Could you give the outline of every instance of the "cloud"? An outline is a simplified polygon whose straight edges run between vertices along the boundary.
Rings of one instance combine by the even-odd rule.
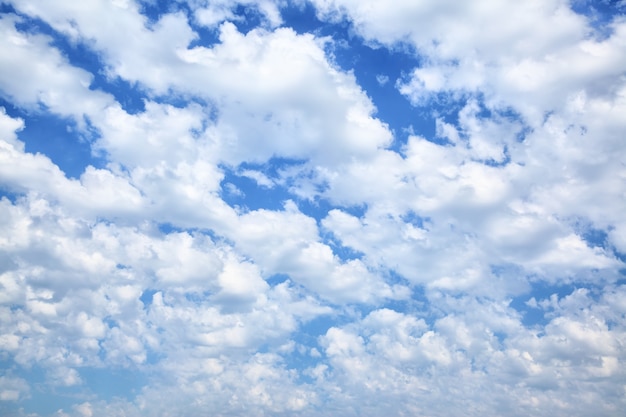
[[[289,201],[282,212],[259,210],[247,213],[241,216],[238,231],[243,234],[234,238],[241,250],[257,261],[266,276],[277,274],[288,274],[292,279],[310,289],[324,298],[334,302],[356,301],[365,302],[377,300],[382,297],[389,298],[403,298],[407,292],[401,287],[392,287],[386,284],[381,277],[369,271],[360,260],[343,261],[335,255],[329,246],[321,242],[315,220],[300,213],[294,203]]]
[[[270,1],[237,0],[205,1],[192,1],[186,2],[193,11],[194,17],[196,22],[203,26],[213,27],[225,21],[242,21],[242,17],[237,15],[235,11],[237,7],[245,7],[250,14],[251,8],[258,13],[264,22],[270,27],[276,27],[283,23],[279,8],[280,2]]]
[[[44,35],[23,33],[17,30],[15,25],[23,23],[23,19],[6,13],[0,20],[0,29],[2,33],[3,51],[0,55],[2,69],[0,89],[8,97],[17,104],[34,109],[44,106],[60,116],[73,117],[81,123],[83,114],[93,114],[99,112],[112,103],[112,97],[101,92],[90,91],[89,87],[94,76],[84,70],[71,66],[58,50],[50,47],[53,39]]]
[[[619,415],[624,408],[624,254],[626,250],[624,141],[626,98],[624,46],[626,25],[619,13],[600,17],[562,0],[488,3],[315,0],[309,4],[266,1],[178,1],[165,8],[156,1],[93,1],[88,3],[17,0],[4,7],[0,23],[0,100],[0,358],[7,368],[0,376],[0,410],[10,415],[199,415],[210,409],[221,415],[377,416],[382,415]],[[66,153],[74,152],[73,139],[90,149],[79,174],[71,179],[40,144],[54,139],[43,118],[71,126]],[[411,114],[411,126],[378,117],[376,109],[394,105],[389,110]],[[389,50],[389,68],[365,62],[371,48]],[[55,395],[60,405],[41,400]]]

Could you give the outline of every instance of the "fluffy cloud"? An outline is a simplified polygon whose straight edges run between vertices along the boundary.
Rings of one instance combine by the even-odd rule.
[[[281,14],[278,7],[281,2],[270,0],[261,1],[249,0],[221,0],[217,1],[197,0],[182,0],[181,3],[187,3],[192,10],[196,22],[203,26],[213,27],[224,21],[240,21],[244,19],[236,14],[235,10],[239,7],[245,7],[249,13],[253,10],[260,15],[268,26],[273,27],[279,26],[282,22]]]
[[[369,2],[325,1],[316,3],[319,17],[330,20],[349,19],[358,33],[373,42],[394,47],[401,43],[413,45],[424,61],[407,80],[398,80],[397,87],[417,106],[425,106],[433,100],[459,100],[464,105],[437,117],[437,138],[410,137],[401,154],[380,152],[375,160],[354,160],[333,171],[318,169],[316,181],[327,186],[320,194],[344,205],[368,204],[368,213],[360,220],[333,210],[324,223],[347,245],[367,254],[377,264],[383,258],[410,279],[453,288],[492,279],[489,269],[494,265],[514,264],[548,278],[580,279],[579,273],[591,268],[616,272],[622,263],[613,257],[611,248],[590,248],[581,235],[589,228],[607,231],[615,248],[620,248],[622,200],[618,190],[622,189],[623,166],[618,155],[624,152],[614,133],[624,129],[613,113],[623,111],[623,56],[620,52],[625,24],[618,18],[611,23],[611,32],[603,38],[589,36],[594,30],[585,16],[574,13],[565,2],[489,5],[481,3],[459,7],[441,3],[399,3],[389,7]],[[519,16],[513,24],[504,24],[503,12]],[[451,256],[455,259],[455,277],[445,270]],[[421,217],[417,225],[402,218]],[[522,68],[526,68],[526,83],[520,79]],[[530,20],[538,30],[527,30]],[[436,273],[429,277],[431,265]]]
[[[623,275],[626,234],[624,193],[625,23],[619,15],[600,23],[592,13],[576,13],[565,0],[492,3],[329,1],[296,2],[180,0],[165,10],[153,1],[54,2],[14,0],[0,19],[0,96],[4,106],[0,115],[0,359],[6,366],[0,377],[0,412],[10,415],[198,415],[209,409],[220,415],[378,416],[383,415],[618,415],[624,408],[625,313]],[[33,137],[29,130],[41,114],[64,122],[68,138],[85,141],[93,155],[76,178],[70,178],[49,154],[31,152]],[[395,81],[372,67],[373,88],[358,67],[362,42],[418,62]],[[390,90],[417,114],[430,116],[434,134],[419,124],[390,126],[375,116]],[[314,6],[318,31],[305,34],[280,13],[286,6],[306,17]],[[64,405],[35,408],[33,404],[54,393],[65,399]],[[92,382],[95,374],[121,388],[105,391]],[[344,41],[352,62],[328,52]],[[91,54],[92,63],[78,65],[75,55],[83,49]],[[124,104],[121,91],[137,98],[135,107]],[[118,376],[125,371],[135,376],[131,383]]]
[[[349,393],[367,392],[382,403],[364,400],[353,414],[374,416],[398,398],[407,399],[417,407],[413,412],[427,412],[432,415],[445,415],[451,409],[460,410],[464,407],[463,398],[472,397],[481,405],[463,412],[476,415],[496,410],[521,415],[530,409],[542,415],[567,413],[568,409],[593,413],[603,389],[610,390],[615,397],[595,412],[608,415],[617,412],[619,393],[611,388],[623,372],[617,367],[616,335],[607,337],[607,317],[587,309],[592,305],[585,291],[578,291],[558,300],[559,308],[582,296],[582,309],[577,305],[564,310],[547,325],[545,335],[525,329],[515,311],[503,305],[466,298],[455,299],[443,298],[436,302],[445,314],[431,326],[409,315],[386,309],[373,311],[361,321],[341,328],[332,328],[320,339],[332,366],[325,373],[340,379]],[[574,381],[587,394],[579,398],[546,396],[544,388],[564,389],[568,381]],[[602,375],[602,389],[593,386],[598,375]],[[483,386],[491,380],[489,391],[481,393],[479,387]],[[562,371],[569,373],[566,381],[560,377]]]
[[[91,115],[101,111],[113,102],[112,97],[106,94],[89,90],[93,75],[84,70],[71,66],[58,50],[50,47],[53,39],[44,35],[24,33],[16,30],[15,24],[24,24],[24,20],[12,15],[2,15],[0,22],[0,30],[2,34],[2,52],[0,56],[2,67],[0,90],[16,104],[35,109],[42,105],[60,116],[70,117],[72,116],[81,122],[83,114]]]

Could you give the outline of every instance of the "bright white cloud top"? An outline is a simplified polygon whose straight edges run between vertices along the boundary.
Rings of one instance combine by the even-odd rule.
[[[626,407],[626,7],[624,1],[546,0],[456,1],[293,0],[13,0],[0,3],[0,411],[3,416],[311,416],[622,416]]]

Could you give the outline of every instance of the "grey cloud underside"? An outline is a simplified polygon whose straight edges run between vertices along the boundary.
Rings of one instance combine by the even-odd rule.
[[[599,28],[592,17],[575,12],[567,1],[444,2],[311,0],[321,26],[351,22],[351,34],[377,47],[419,55],[421,66],[407,68],[399,80],[375,73],[380,88],[396,89],[417,112],[430,114],[435,134],[427,135],[414,126],[391,126],[377,117],[375,103],[350,68],[341,68],[330,51],[338,40],[315,33],[297,33],[281,16],[285,1],[183,1],[155,19],[142,14],[152,2],[15,0],[0,20],[0,90],[2,99],[27,116],[17,117],[9,107],[0,113],[0,242],[0,410],[5,415],[99,416],[294,415],[308,416],[453,415],[619,416],[626,407],[626,288],[623,269],[626,252],[626,77],[626,23],[617,2],[613,16]],[[71,178],[47,155],[30,152],[23,136],[31,115],[46,114],[69,121],[104,163],[87,166],[79,178]],[[100,393],[88,375],[94,371],[127,371],[146,378],[125,395],[114,397]],[[231,202],[247,194],[228,179],[230,174],[284,200],[255,210]],[[95,77],[128,83],[144,100],[140,111],[130,111],[110,89],[93,87]],[[74,65],[53,37],[86,47],[100,59],[98,71]],[[241,9],[256,15],[260,27],[240,32]],[[47,394],[67,398],[55,410],[35,407]],[[47,23],[51,31],[26,30],[34,19]],[[215,44],[201,43],[203,30],[216,34]],[[401,129],[410,132],[405,143],[397,145]]]

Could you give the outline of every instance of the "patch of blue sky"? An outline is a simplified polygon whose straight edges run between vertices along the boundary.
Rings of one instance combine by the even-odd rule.
[[[14,13],[16,12],[14,7],[10,4],[5,2],[0,2],[0,13]]]
[[[76,368],[85,384],[77,386],[64,387],[50,384],[45,370],[40,367],[36,366],[29,369],[21,369],[19,373],[15,375],[23,378],[29,381],[31,388],[31,397],[21,402],[25,414],[35,413],[42,415],[52,415],[60,410],[70,411],[74,404],[95,399],[109,401],[116,398],[132,399],[138,394],[143,386],[147,383],[148,379],[144,374],[133,370],[120,369]]]
[[[321,233],[322,241],[323,243],[328,245],[333,251],[334,255],[338,256],[341,260],[345,261],[357,259],[362,259],[364,255],[363,253],[353,249],[351,247],[342,245],[340,241],[331,233]]]
[[[524,296],[516,297],[511,301],[510,306],[521,314],[521,321],[524,326],[528,327],[541,326],[545,326],[550,321],[546,317],[545,313],[542,308],[532,307],[527,304],[531,298],[526,295]]]
[[[17,269],[19,265],[10,255],[6,253],[0,252],[0,274]],[[0,283],[0,288],[4,290],[4,286]],[[13,310],[14,305],[11,305],[11,310]]]
[[[9,355],[5,352],[1,352],[0,355],[0,376],[6,376],[8,375],[13,376],[17,376],[19,375],[14,375],[16,367],[16,363],[11,360],[6,360],[6,358]]]
[[[184,1],[156,0],[140,0],[139,3],[140,9],[140,13],[146,17],[148,21],[148,24],[156,24],[164,15],[181,11],[187,14],[191,13],[189,9]]]
[[[192,292],[185,292],[184,296],[185,300],[193,304],[198,305],[212,301],[211,300],[211,296],[215,294],[210,291],[194,291]]]
[[[53,37],[53,45],[61,50],[71,65],[86,70],[93,76],[89,88],[92,90],[99,90],[111,94],[127,113],[132,114],[143,112],[145,110],[144,99],[145,95],[136,83],[131,83],[119,77],[111,77],[102,69],[106,67],[99,53],[93,50],[87,45],[81,42],[69,42],[67,38],[51,30],[49,33],[43,32]]]
[[[153,296],[159,291],[151,288],[147,288],[149,289],[144,290],[141,295],[139,299],[143,303],[144,307],[143,306],[144,310],[145,310],[149,309],[152,304],[153,300]]]
[[[607,248],[608,240],[608,235],[607,231],[599,229],[593,228],[589,228],[583,232],[581,236],[586,243],[591,247],[596,247]]]
[[[238,166],[242,170],[255,170],[260,171],[267,175],[270,178],[278,179],[278,178],[282,177],[282,172],[291,167],[299,167],[307,163],[307,159],[303,159],[282,157],[278,157],[274,156],[265,163],[261,164],[250,162],[243,162]]]
[[[237,27],[238,31],[245,34],[255,29],[265,27],[267,26],[265,16],[260,12],[259,8],[251,5],[239,4],[234,8],[233,13],[237,18],[232,20],[232,23]]]
[[[526,327],[545,326],[551,321],[550,308],[544,308],[540,303],[544,300],[549,300],[552,296],[556,296],[559,300],[573,293],[577,289],[584,287],[571,283],[553,284],[543,281],[537,281],[533,283],[529,292],[513,298],[509,306],[519,312],[522,316],[522,322]],[[600,287],[598,287],[594,290],[597,292]]]
[[[150,347],[146,347],[146,354],[145,365],[156,365],[161,361],[166,358],[166,354],[152,349]],[[163,333],[163,329],[161,328],[157,328],[156,331],[159,334]]]
[[[32,153],[41,153],[47,156],[70,178],[78,178],[89,165],[101,168],[106,164],[104,158],[94,155],[91,150],[91,141],[98,137],[98,132],[90,125],[89,120],[82,120],[86,128],[79,129],[75,120],[54,115],[41,104],[39,109],[26,109],[18,107],[7,100],[7,97],[0,96],[0,106],[4,107],[9,116],[23,119],[25,124],[24,129],[19,132],[19,139],[25,142],[25,151]],[[132,114],[145,110],[143,98],[144,94],[137,86],[117,77],[111,80],[101,70],[103,63],[98,54],[82,42],[71,42],[63,35],[57,32],[46,23],[38,19],[20,15],[21,21],[16,26],[18,30],[28,33],[42,34],[51,37],[51,45],[59,49],[71,65],[86,70],[93,76],[90,89],[99,90],[113,95],[126,111]],[[1,13],[15,13],[15,9],[2,3]]]
[[[290,28],[300,34],[309,33],[320,32],[325,25],[317,18],[315,9],[311,3],[307,2],[286,2],[280,10],[283,21],[283,26]]]
[[[284,173],[292,167],[303,167],[306,162],[302,160],[283,158],[272,158],[266,164],[243,163],[236,168],[222,166],[224,173],[221,195],[225,202],[234,207],[238,207],[244,211],[263,209],[274,210],[281,210],[288,199],[295,202],[301,212],[319,221],[325,217],[331,209],[336,208],[320,195],[324,190],[325,184],[316,185],[316,195],[312,198],[304,198],[291,192],[291,188],[304,176],[310,179],[316,174],[312,172],[301,172],[295,177],[287,177]],[[367,206],[357,206],[341,207],[341,209],[360,218],[365,213]]]
[[[523,142],[528,134],[532,132],[531,128],[525,124],[521,115],[510,108],[496,109],[490,109],[484,105],[484,97],[480,95],[470,95],[450,106],[445,114],[437,114],[444,122],[452,125],[458,128],[459,138],[464,141],[469,141],[469,135],[460,127],[460,110],[467,105],[470,100],[475,101],[478,105],[478,111],[475,115],[476,118],[483,121],[496,120],[502,120],[511,123],[510,127],[514,132],[515,138],[517,142]],[[508,144],[503,144],[503,157],[500,161],[492,158],[486,159],[475,159],[476,161],[492,167],[502,167],[508,165],[511,161],[511,156]],[[427,139],[440,145],[452,145],[448,138],[436,135],[433,138]],[[452,107],[455,111],[449,111]]]
[[[335,327],[341,327],[351,322],[352,318],[345,314],[344,314],[338,312],[330,315],[324,315],[318,316],[308,321],[302,323],[298,329],[299,330],[292,335],[293,340],[297,343],[303,346],[308,346],[319,350],[319,338],[327,333],[330,328]]]
[[[505,109],[498,109],[497,117],[505,119],[512,123],[516,127],[515,134],[515,138],[516,142],[521,143],[525,141],[527,136],[533,132],[533,128],[525,122],[522,116],[518,113],[508,108]],[[506,158],[511,158],[508,154]],[[508,148],[506,151],[508,152]]]
[[[290,338],[294,343],[294,349],[281,353],[286,368],[301,371],[308,368],[316,366],[322,358],[323,353],[323,348],[319,345],[320,337],[324,336],[331,327],[341,327],[351,322],[352,317],[337,309],[336,313],[321,315],[312,319],[301,322],[297,330],[291,334]],[[289,279],[287,275],[278,274],[267,279],[269,283],[276,282],[281,279],[285,281]],[[311,382],[309,377],[306,373],[298,372],[297,376],[298,382],[303,383]],[[265,344],[258,349],[260,353],[275,351],[275,347]]]
[[[401,216],[402,221],[422,229],[428,229],[428,224],[432,222],[432,221],[429,217],[425,217],[421,216],[414,211],[410,210]]]
[[[249,176],[241,174],[245,170],[235,170],[227,167],[223,167],[224,173],[224,178],[222,181],[222,191],[221,196],[224,201],[233,207],[238,207],[244,211],[263,209],[274,210],[280,210],[283,206],[285,201],[294,198],[285,188],[277,185],[261,185],[254,179]]]
[[[289,275],[280,273],[276,274],[274,274],[265,278],[266,282],[271,286],[275,286],[290,280],[290,279]]]
[[[350,319],[345,316],[340,310],[336,310],[331,314],[325,314],[317,316],[309,320],[302,321],[299,325],[298,329],[292,337],[295,342],[305,345],[317,346],[318,337],[325,335],[328,330],[332,327],[340,327],[350,322]]]
[[[456,126],[460,124],[460,111],[469,104],[475,104],[476,108],[475,117],[481,120],[487,121],[492,119],[509,122],[523,132],[527,132],[528,127],[520,113],[510,106],[494,107],[487,104],[484,93],[478,92],[467,92],[460,96],[451,97],[444,94],[440,97],[444,100],[452,100],[451,104],[441,107],[434,107],[437,116],[447,123],[452,124]],[[459,133],[463,135],[464,131]]]
[[[595,31],[594,36],[597,40],[602,40],[607,38],[612,35],[614,30],[611,24],[617,17],[623,17],[626,13],[626,3],[622,0],[576,0],[569,2],[572,10],[588,19]]]
[[[516,110],[510,107],[497,107],[493,108],[489,107],[485,104],[485,98],[483,94],[478,94],[473,96],[479,106],[479,110],[476,115],[479,118],[483,120],[493,120],[505,122],[509,122],[513,128],[515,128],[520,131],[516,135],[524,134],[528,132],[529,127],[524,120],[523,116]]]
[[[341,210],[349,214],[358,218],[362,218],[367,212],[369,207],[367,203],[362,203],[362,204],[346,206],[336,206],[341,208]]]
[[[40,366],[35,365],[30,367],[21,367],[12,371],[12,376],[22,378],[28,381],[30,388],[30,396],[19,403],[26,415],[33,413],[41,415],[51,415],[60,409],[64,409],[68,410],[79,400],[85,400],[89,397],[85,387],[80,386],[66,387],[51,384],[45,369]]]
[[[111,329],[114,328],[119,328],[119,322],[111,317],[112,316],[105,316],[102,320],[105,325],[107,325],[107,327]]]
[[[626,253],[622,253],[610,244],[609,232],[614,228],[610,226],[606,229],[600,229],[594,227],[589,223],[581,221],[574,224],[574,228],[579,235],[586,243],[590,248],[600,248],[611,254],[623,262],[626,262]]]
[[[476,100],[480,95],[468,90],[462,91],[456,90],[452,91],[444,89],[442,90],[429,92],[424,98],[417,103],[412,103],[416,108],[420,109],[423,114],[443,119],[448,122],[456,124],[452,121],[457,119],[460,110],[471,100]],[[403,83],[409,82],[411,74],[409,72],[402,80]]]
[[[0,200],[5,198],[10,202],[15,205],[23,195],[22,193],[15,191],[17,190],[12,190],[8,188],[4,185],[0,183]]]
[[[4,107],[8,116],[15,118],[20,118],[24,120],[24,128],[18,132],[18,138],[25,143],[25,151],[31,153],[41,153],[48,157],[70,178],[79,178],[87,166],[103,167],[106,161],[97,157],[92,154],[90,142],[83,131],[79,130],[74,120],[54,115],[48,112],[26,110],[16,107],[0,96],[0,107]]]
[[[159,231],[160,232],[165,235],[172,233],[181,233],[188,232],[189,230],[182,227],[176,226],[170,223],[158,223],[157,227]]]
[[[145,373],[132,369],[110,368],[84,368],[80,370],[80,375],[89,391],[100,400],[110,401],[115,398],[119,398],[131,400],[140,393],[141,389],[148,383],[148,378]]]
[[[298,199],[298,205],[301,211],[306,214],[318,220],[326,216],[331,209],[338,207],[330,204],[324,197],[316,196],[312,199]],[[358,206],[356,209],[358,212]]]
[[[347,53],[353,53],[355,57],[353,72],[359,84],[367,92],[377,109],[376,117],[389,125],[394,135],[395,140],[389,148],[397,151],[405,144],[409,135],[416,134],[428,138],[435,136],[435,124],[431,110],[412,106],[405,96],[401,94],[397,87],[396,82],[404,76],[403,72],[408,68],[419,66],[419,59],[405,53],[384,48],[375,48],[362,43],[352,41],[356,46],[355,50],[351,48],[338,51],[338,56]]]

